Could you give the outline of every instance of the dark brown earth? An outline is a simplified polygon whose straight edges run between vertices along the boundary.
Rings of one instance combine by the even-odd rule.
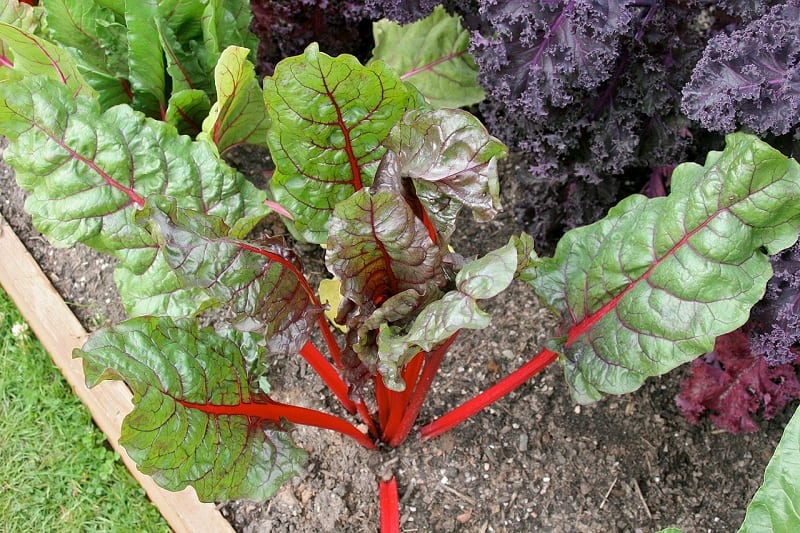
[[[754,493],[793,408],[771,421],[763,422],[761,433],[737,436],[714,431],[708,423],[693,427],[682,418],[673,402],[686,368],[649,380],[641,390],[626,396],[608,398],[594,405],[578,407],[571,400],[558,365],[554,365],[514,393],[437,440],[421,442],[414,436],[399,449],[370,453],[340,435],[307,428],[297,429],[296,438],[311,454],[306,474],[285,485],[274,498],[266,502],[236,501],[220,508],[239,532],[377,531],[379,520],[377,479],[394,473],[400,483],[402,531],[651,531],[675,525],[687,532],[735,530],[742,521],[747,503]],[[448,354],[420,420],[427,421],[486,388],[530,358],[554,331],[554,320],[536,304],[531,291],[521,285],[485,305],[495,318],[489,330],[463,333]],[[113,284],[113,261],[81,246],[70,250],[55,250],[31,226],[29,217],[22,212],[23,197],[7,167],[0,168],[0,212],[16,230],[81,321],[90,330],[121,318],[122,312]],[[321,383],[299,360],[276,361],[271,381],[283,399],[318,408],[337,410]],[[462,254],[481,254],[500,245],[517,230],[511,216],[503,215],[483,226],[467,220],[455,245]],[[322,268],[318,252],[307,262],[312,271]],[[505,194],[506,205],[513,203],[513,186]],[[246,153],[237,162],[253,167]]]

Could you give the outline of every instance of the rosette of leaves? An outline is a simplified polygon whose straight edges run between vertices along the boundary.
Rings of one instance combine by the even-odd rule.
[[[446,249],[459,211],[466,206],[482,221],[493,217],[499,208],[496,161],[507,153],[503,145],[489,135],[477,119],[465,111],[428,108],[415,89],[402,82],[380,59],[362,67],[352,56],[329,57],[313,45],[301,56],[278,63],[274,76],[265,80],[264,89],[272,121],[268,139],[277,168],[271,184],[274,197],[292,214],[292,225],[303,238],[327,244],[326,266],[341,282],[342,301],[338,320],[349,328],[343,358],[353,369],[353,376],[376,375],[378,364],[377,332],[391,323],[396,333],[411,325],[414,318],[427,305],[440,299],[449,287],[448,271],[455,274],[464,260]],[[392,387],[403,388],[396,373],[410,358],[393,356],[393,363],[381,367],[381,375]],[[459,328],[456,321],[447,334],[426,345],[431,348],[444,343]]]

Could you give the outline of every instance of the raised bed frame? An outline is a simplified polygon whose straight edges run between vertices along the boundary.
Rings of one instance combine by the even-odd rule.
[[[228,533],[234,530],[212,503],[200,503],[191,487],[176,493],[163,490],[148,476],[138,471],[133,461],[119,444],[123,419],[133,408],[131,391],[120,381],[106,381],[91,389],[87,388],[81,362],[71,357],[73,349],[81,347],[87,336],[86,332],[12,229],[0,214],[0,283],[15,303],[70,385],[90,411],[95,422],[105,434],[110,444],[120,455],[126,466],[141,485],[175,533],[212,532]]]

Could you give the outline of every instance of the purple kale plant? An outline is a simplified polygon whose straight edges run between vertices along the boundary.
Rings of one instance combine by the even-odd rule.
[[[712,131],[729,132],[744,125],[759,134],[770,133],[776,135],[788,134],[800,121],[800,1],[792,0],[783,5],[776,6],[764,16],[729,34],[721,33],[710,41],[694,71],[691,80],[683,90],[683,109],[689,117],[702,123],[704,127]]]
[[[764,357],[770,365],[788,364],[796,360],[800,351],[800,240],[794,246],[771,258],[774,275],[767,287],[766,295],[753,309],[751,313],[749,339],[753,353]]]

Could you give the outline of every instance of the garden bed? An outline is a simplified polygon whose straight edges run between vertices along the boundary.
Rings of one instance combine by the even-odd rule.
[[[652,530],[673,525],[688,531],[729,531],[737,528],[792,410],[763,425],[763,432],[738,437],[714,431],[710,425],[688,425],[673,404],[684,372],[680,370],[649,381],[638,392],[579,409],[571,400],[559,369],[555,365],[523,387],[448,434],[426,443],[413,438],[399,449],[373,453],[336,434],[305,427],[296,430],[297,442],[313,453],[304,475],[289,482],[268,502],[234,501],[221,509],[236,531],[374,531],[378,523],[377,479],[394,472],[400,487],[402,529],[408,531]],[[465,332],[451,348],[419,420],[426,421],[484,389],[529,358],[552,333],[554,320],[534,303],[532,291],[521,285],[486,304],[494,319],[492,328],[478,333]],[[123,316],[113,284],[112,261],[81,246],[70,250],[56,250],[31,228],[30,219],[22,211],[23,195],[14,183],[12,172],[4,166],[0,175],[0,209],[87,330],[118,321]],[[309,387],[308,381],[317,379],[298,358],[274,363],[286,369],[271,380],[281,399],[316,408],[335,410],[320,381]],[[518,231],[511,217],[502,215],[484,226],[469,222],[453,243],[463,255],[485,253]],[[240,166],[257,169],[259,161],[243,154]],[[321,256],[312,256],[306,267],[321,272]],[[507,190],[504,204],[514,203],[514,190]]]

